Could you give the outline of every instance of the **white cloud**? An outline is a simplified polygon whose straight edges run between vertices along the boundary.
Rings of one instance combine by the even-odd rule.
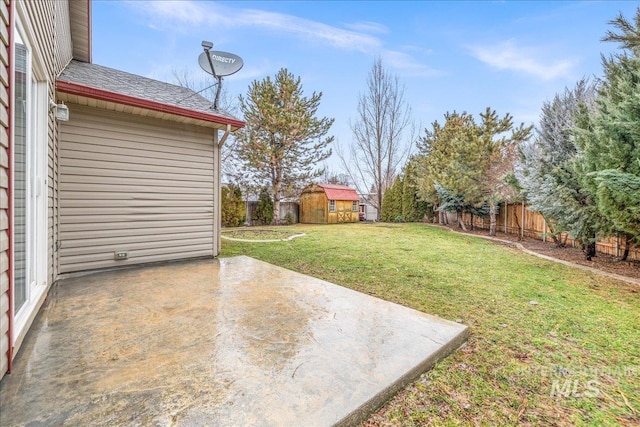
[[[372,33],[378,33],[385,34],[389,32],[389,28],[382,24],[370,21],[361,21],[359,22],[343,24],[348,28],[354,31]]]
[[[511,70],[523,72],[534,76],[542,80],[548,81],[571,76],[572,69],[576,62],[567,59],[561,60],[546,60],[542,58],[541,49],[521,46],[518,46],[514,40],[507,40],[507,41],[491,45],[477,45],[469,47],[472,56],[481,61],[495,68],[502,70]]]
[[[419,62],[408,53],[384,48],[382,39],[369,33],[385,34],[389,31],[387,27],[378,23],[367,21],[345,24],[349,29],[344,29],[307,19],[291,15],[255,9],[237,9],[215,3],[208,3],[184,0],[186,1],[157,1],[131,2],[130,5],[148,16],[153,27],[174,31],[189,32],[194,30],[194,26],[214,26],[218,28],[233,28],[242,27],[257,28],[278,33],[291,34],[341,49],[361,52],[368,55],[382,54],[385,62],[405,75],[418,76],[433,76],[441,73]],[[424,49],[414,47],[413,51],[424,54]],[[404,46],[405,51],[411,51]]]
[[[345,30],[318,22],[290,15],[283,14],[252,9],[247,9],[235,14],[234,21],[234,25],[250,26],[254,26],[282,32],[295,34],[327,43],[335,47],[352,50],[358,50],[366,53],[380,46],[382,42],[376,37],[354,31]]]
[[[205,10],[202,3],[189,1],[171,0],[165,1],[148,1],[150,2],[129,1],[128,4],[132,7],[148,14],[151,19],[150,26],[156,28],[178,23],[190,26],[203,23],[206,15]]]
[[[415,52],[422,55],[430,55],[433,53],[433,49],[425,48],[420,46],[410,45],[403,45],[401,48],[402,50],[410,52]]]
[[[401,70],[403,75],[408,76],[417,76],[432,77],[442,75],[444,72],[433,69],[415,60],[412,56],[402,52],[390,50],[384,50],[382,53],[383,61],[387,64],[396,69]]]
[[[277,32],[293,34],[322,42],[342,49],[355,50],[367,53],[380,47],[382,42],[376,37],[361,32],[342,29],[318,22],[290,15],[254,9],[234,9],[214,3],[204,3],[192,1],[147,1],[128,3],[135,8],[148,15],[151,20],[150,25],[154,28],[170,28],[174,31],[191,31],[195,25],[209,25],[228,28],[237,27],[256,27]]]

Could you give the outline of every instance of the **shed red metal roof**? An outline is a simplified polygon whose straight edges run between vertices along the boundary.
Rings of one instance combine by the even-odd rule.
[[[326,184],[318,184],[324,191],[326,195],[329,200],[338,200],[359,201],[360,198],[355,190],[347,186],[342,185]]]

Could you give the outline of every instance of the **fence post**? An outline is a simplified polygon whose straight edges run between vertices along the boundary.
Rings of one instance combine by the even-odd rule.
[[[525,213],[525,207],[523,202],[522,204],[522,217],[521,234],[521,239],[524,239],[525,217],[524,218]]]
[[[546,219],[547,218],[543,217],[543,242],[546,242],[546,227],[547,229],[546,223]]]
[[[508,203],[505,202],[504,220],[504,233],[507,234],[507,225],[508,207]]]

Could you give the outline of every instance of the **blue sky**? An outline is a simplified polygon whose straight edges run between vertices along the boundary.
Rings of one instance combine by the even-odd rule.
[[[323,91],[320,114],[336,118],[331,132],[342,145],[351,142],[349,121],[355,119],[358,94],[365,90],[365,80],[375,58],[380,55],[387,69],[398,76],[406,89],[405,98],[412,109],[415,121],[426,127],[449,111],[465,111],[476,114],[490,106],[502,114],[510,112],[517,122],[536,123],[543,102],[584,76],[601,76],[600,53],[609,54],[618,48],[615,44],[600,42],[612,19],[620,12],[631,19],[640,3],[635,1],[568,2],[548,1],[511,1],[479,2],[445,1],[429,2],[343,1],[308,2],[286,1],[273,2],[137,1],[97,1],[92,2],[93,62],[102,65],[166,81],[172,81],[172,70],[185,70],[201,83],[210,81],[197,64],[202,40],[213,41],[215,50],[231,52],[242,57],[246,65],[238,73],[225,79],[224,85],[231,94],[245,94],[251,80],[272,76],[282,67],[301,77],[305,93]]]

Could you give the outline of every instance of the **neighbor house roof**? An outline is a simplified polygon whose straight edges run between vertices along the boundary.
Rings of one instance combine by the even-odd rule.
[[[358,201],[359,197],[356,191],[348,186],[331,184],[318,184],[324,191],[326,195],[329,200],[341,200]]]
[[[228,125],[234,130],[244,126],[244,122],[221,110],[214,110],[211,102],[190,89],[99,65],[72,60],[56,79],[56,87],[59,100],[89,105],[88,99],[103,101],[101,107],[114,110],[121,110],[118,105],[131,107],[128,112],[159,117],[165,119],[180,121],[190,121],[199,124],[208,124],[217,127]]]

